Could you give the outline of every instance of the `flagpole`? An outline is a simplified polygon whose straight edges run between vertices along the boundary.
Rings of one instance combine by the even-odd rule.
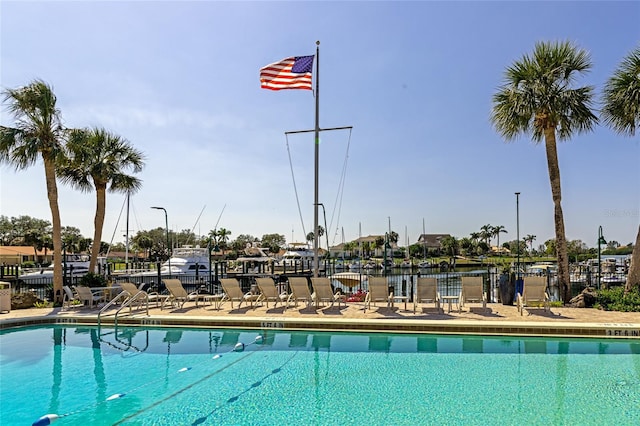
[[[318,251],[319,245],[318,226],[319,216],[318,212],[319,198],[319,135],[320,131],[319,120],[319,47],[320,41],[316,41],[316,59],[315,92],[315,130],[314,134],[315,144],[315,161],[314,168],[315,172],[314,181],[314,268],[313,277],[319,277],[319,260]]]

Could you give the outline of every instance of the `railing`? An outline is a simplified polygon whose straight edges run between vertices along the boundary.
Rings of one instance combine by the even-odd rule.
[[[499,302],[499,292],[500,274],[495,267],[478,268],[465,272],[461,266],[454,271],[440,272],[439,268],[422,269],[414,268],[394,268],[386,272],[379,269],[362,270],[358,272],[348,271],[365,276],[386,276],[390,287],[395,294],[411,298],[419,276],[437,277],[438,289],[442,295],[454,295],[460,293],[462,276],[482,276],[489,302]],[[179,278],[188,293],[196,291],[217,294],[223,292],[218,279],[226,277],[234,277],[238,279],[244,292],[250,291],[258,276],[272,276],[283,290],[287,290],[287,276],[311,276],[312,272],[308,263],[303,262],[282,268],[275,268],[271,265],[262,264],[258,270],[237,271],[228,269],[226,260],[212,263],[210,273],[191,275],[173,275],[172,278]],[[603,272],[598,281],[598,274],[586,267],[573,266],[570,271],[571,296],[579,294],[585,287],[606,287],[625,284],[626,274],[619,272]],[[13,293],[32,292],[42,300],[53,300],[53,286],[49,277],[24,283],[16,276],[4,276],[3,280],[10,282]],[[168,277],[160,275],[157,269],[157,273],[149,275],[125,275],[121,273],[112,274],[107,277],[110,283],[131,282],[148,292],[167,293],[161,279]],[[522,273],[521,277],[532,275],[546,275],[551,300],[561,300],[562,294],[558,285],[557,275],[548,270],[540,274]],[[324,259],[320,274],[324,276],[330,276],[337,272],[346,271],[346,269],[334,270],[333,265]],[[334,280],[334,285],[346,293],[359,289],[366,290],[366,283],[354,288],[347,287]],[[81,276],[65,276],[64,285],[79,285]]]

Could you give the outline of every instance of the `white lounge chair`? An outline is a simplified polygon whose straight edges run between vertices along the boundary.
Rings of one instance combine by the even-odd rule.
[[[221,306],[227,300],[231,302],[231,308],[233,309],[233,301],[239,301],[239,308],[243,302],[250,304],[251,308],[254,308],[254,302],[258,301],[259,295],[255,294],[247,293],[246,294],[242,292],[239,282],[236,278],[224,278],[220,280],[223,289],[224,295],[220,303]]]
[[[486,309],[487,295],[483,288],[483,277],[462,277],[462,283],[460,299],[460,307],[464,306],[467,302],[472,303],[482,303],[483,309]]]
[[[134,298],[135,296],[134,304],[140,304],[144,302],[155,302],[157,307],[161,306],[162,302],[168,298],[168,295],[161,295],[155,292],[148,293],[136,286],[135,284],[127,282],[118,283],[124,292],[125,290],[128,294],[128,298]]]
[[[162,310],[166,304],[169,303],[179,306],[181,309],[187,301],[194,301],[197,307],[199,300],[206,300],[206,296],[198,294],[197,292],[188,293],[184,288],[180,280],[178,279],[162,279],[163,282],[169,293],[168,297],[163,300],[161,306]]]
[[[289,296],[287,303],[294,302],[296,307],[297,307],[299,301],[303,301],[309,306],[312,302],[312,296],[311,292],[309,288],[308,282],[306,277],[290,277],[288,280],[291,293]]]
[[[274,307],[276,307],[278,303],[284,304],[286,310],[286,303],[289,297],[288,293],[284,292],[282,293],[278,293],[278,290],[273,279],[268,277],[264,277],[260,278],[256,278],[256,283],[261,292],[260,301],[265,300],[268,309],[269,307],[269,301],[274,301]]]
[[[368,306],[370,310],[372,301],[376,306],[376,302],[386,302],[388,308],[393,302],[393,293],[389,293],[387,281],[386,277],[369,277],[368,282],[369,289],[365,298],[364,312],[365,310],[365,313]]]
[[[547,278],[543,276],[529,276],[524,278],[523,293],[517,295],[517,308],[521,315],[523,315],[524,308],[531,303],[536,302],[542,304],[545,312],[550,311],[550,299],[546,290],[547,284]]]
[[[437,310],[441,310],[440,302],[441,302],[440,294],[437,289],[437,279],[434,277],[420,277],[417,279],[414,298],[414,313],[416,313],[417,305],[421,303],[434,303]]]
[[[326,277],[313,277],[311,280],[314,292],[311,297],[314,299],[316,304],[316,308],[318,308],[320,303],[330,303],[330,306],[333,306],[336,301],[339,307],[341,302],[346,306],[345,300],[345,296],[340,293],[334,293],[332,288],[330,279]]]
[[[78,299],[83,302],[84,305],[88,305],[91,309],[92,308],[102,302],[102,303],[106,302],[106,298],[103,292],[99,294],[96,294],[91,291],[91,288],[84,286],[75,286],[74,288],[78,296]]]

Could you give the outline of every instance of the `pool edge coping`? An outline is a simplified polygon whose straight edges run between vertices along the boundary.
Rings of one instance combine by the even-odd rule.
[[[162,327],[226,328],[308,330],[343,332],[380,332],[438,334],[464,334],[498,336],[536,336],[626,339],[640,339],[640,323],[589,323],[511,322],[507,321],[493,322],[464,321],[448,322],[437,320],[328,318],[303,318],[264,316],[258,316],[247,318],[223,316],[198,316],[178,317],[170,315],[152,315],[134,314],[118,318],[117,325],[130,326]],[[112,327],[116,325],[115,317],[109,316],[99,319],[97,314],[71,315],[61,316],[34,316],[6,319],[0,319],[0,330],[30,325],[59,324],[105,326]]]

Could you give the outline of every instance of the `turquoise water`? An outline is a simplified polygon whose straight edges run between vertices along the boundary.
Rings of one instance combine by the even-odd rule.
[[[410,425],[437,424],[450,425],[538,425],[640,425],[640,341],[621,340],[466,337],[459,336],[262,331],[119,328],[116,334],[112,328],[45,326],[6,330],[0,333],[0,425],[30,425],[46,414],[54,413],[60,416],[55,425],[221,425],[343,424]],[[244,351],[232,351],[238,342],[246,344]],[[117,393],[125,396],[106,400]],[[260,334],[263,342],[253,343]]]

